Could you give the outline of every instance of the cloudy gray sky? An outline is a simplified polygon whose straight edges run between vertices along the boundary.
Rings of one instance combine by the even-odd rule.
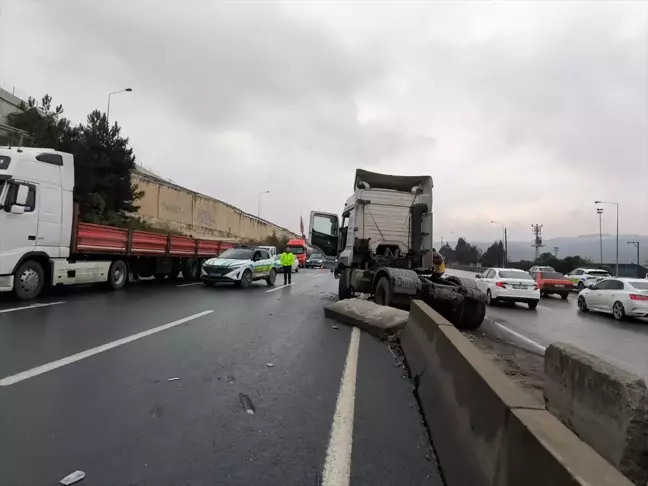
[[[621,202],[621,232],[648,234],[648,7],[646,2],[398,2],[297,2],[285,3],[253,2],[114,0],[0,0],[0,86],[24,97],[51,94],[73,120],[81,120],[94,108],[105,109],[107,92],[130,86],[134,91],[113,97],[111,115],[129,136],[139,162],[185,186],[256,213],[257,193],[270,190],[263,200],[262,216],[295,231],[313,208],[338,213],[352,190],[354,169],[359,167],[389,173],[433,175],[435,183],[436,235],[462,234],[472,240],[492,240],[502,231],[489,220],[506,221],[512,239],[531,240],[530,223],[543,223],[546,238],[598,232],[595,198]],[[605,214],[603,231],[615,231],[612,207]]]

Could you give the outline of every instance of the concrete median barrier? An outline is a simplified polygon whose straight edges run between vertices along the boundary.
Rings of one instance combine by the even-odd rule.
[[[408,312],[398,309],[379,305],[364,299],[353,298],[339,301],[324,307],[324,312],[326,317],[334,319],[342,323],[360,328],[362,330],[379,337],[384,338],[402,329],[406,325],[408,318]]]
[[[642,378],[610,364],[573,346],[557,342],[548,347],[545,354],[545,377],[544,393],[547,409],[636,484],[644,486],[648,483],[648,391]]]
[[[410,316],[406,327],[401,333],[401,344],[416,385],[419,399],[446,482],[448,486],[465,486],[498,485],[517,486],[606,485],[631,486],[630,482],[591,448],[583,442],[508,378],[483,354],[443,317],[421,301],[414,301],[410,309]]]

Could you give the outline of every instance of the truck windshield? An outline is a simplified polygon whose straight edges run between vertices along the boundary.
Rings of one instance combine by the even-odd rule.
[[[302,254],[304,253],[304,249],[303,247],[299,247],[291,246],[287,248],[294,254]]]
[[[253,256],[253,250],[244,248],[234,248],[227,250],[220,255],[219,258],[224,259],[249,260],[251,260]]]

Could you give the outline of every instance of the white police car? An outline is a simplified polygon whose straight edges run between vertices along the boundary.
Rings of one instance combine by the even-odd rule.
[[[575,288],[579,292],[590,285],[593,285],[606,278],[610,278],[610,274],[607,270],[586,268],[576,268],[565,276],[573,283]]]
[[[221,282],[230,282],[243,288],[249,287],[253,281],[265,280],[269,286],[274,285],[277,273],[274,265],[274,261],[266,249],[254,247],[235,247],[224,252],[216,258],[210,259],[204,262],[201,271],[201,281],[209,286]]]

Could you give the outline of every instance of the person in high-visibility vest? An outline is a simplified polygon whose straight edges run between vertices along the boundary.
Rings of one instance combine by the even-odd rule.
[[[295,255],[286,247],[280,257],[280,264],[282,268],[284,276],[284,285],[291,284],[291,279],[292,267],[295,260]]]
[[[432,249],[433,255],[433,272],[437,277],[441,277],[445,272],[445,264],[443,256],[439,253],[434,248]]]

